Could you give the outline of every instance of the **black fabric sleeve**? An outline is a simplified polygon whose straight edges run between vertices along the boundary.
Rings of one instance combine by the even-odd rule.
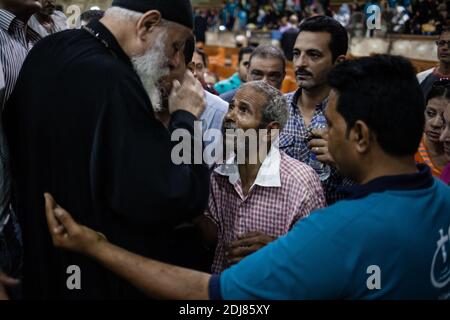
[[[148,97],[137,82],[123,80],[111,94],[109,101],[104,107],[97,126],[91,161],[92,181],[94,197],[98,198],[116,214],[124,217],[134,223],[138,223],[150,228],[168,224],[174,224],[202,213],[207,204],[209,189],[209,170],[205,164],[185,164],[175,165],[171,159],[171,153],[175,142],[171,142],[170,133],[153,115]],[[195,117],[187,111],[177,111],[172,116],[169,130],[186,129],[192,135]],[[191,152],[195,150],[192,145]]]

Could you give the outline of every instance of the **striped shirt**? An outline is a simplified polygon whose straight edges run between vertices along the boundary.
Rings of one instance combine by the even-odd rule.
[[[259,169],[256,179],[248,194],[244,195],[237,165],[232,161],[220,166],[213,171],[211,178],[211,191],[206,215],[214,221],[218,229],[218,241],[212,268],[212,273],[218,273],[226,269],[227,265],[225,257],[225,251],[227,246],[241,235],[251,232],[258,231],[273,237],[278,237],[287,233],[299,219],[305,218],[313,211],[325,206],[325,198],[319,178],[312,168],[290,157],[273,146]]]
[[[4,98],[1,102],[3,107],[13,90],[23,63],[29,51],[36,42],[41,39],[41,37],[13,14],[3,9],[0,9],[0,62],[3,67],[3,71],[5,83],[5,87]]]
[[[427,164],[430,168],[433,176],[438,177],[438,178],[441,176],[443,169],[438,167],[433,163],[431,158],[430,158],[428,150],[425,145],[423,138],[419,146],[418,150],[415,156],[415,159],[416,163],[422,163]]]
[[[2,88],[0,88],[1,97],[0,102],[0,113],[13,90],[23,63],[32,45],[40,39],[39,35],[29,28],[13,14],[3,9],[0,9],[0,65],[2,69]],[[8,147],[3,132],[1,121],[0,122],[0,232],[8,220],[10,209],[10,191],[11,193]]]

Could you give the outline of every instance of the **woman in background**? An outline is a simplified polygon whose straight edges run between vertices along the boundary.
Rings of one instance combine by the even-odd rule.
[[[444,125],[443,114],[447,106],[450,102],[450,80],[445,79],[437,81],[434,83],[432,88],[427,97],[427,103],[425,111],[425,126],[423,138],[415,157],[417,163],[425,163],[431,168],[433,176],[440,177],[448,161],[444,153],[444,146],[440,139]]]

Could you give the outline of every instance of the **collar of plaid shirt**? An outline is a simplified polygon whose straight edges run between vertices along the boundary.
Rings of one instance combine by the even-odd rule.
[[[286,94],[285,97],[287,98],[289,106],[295,110],[295,112],[299,112],[297,104],[300,97],[302,93],[302,88],[298,88],[296,91],[290,94]],[[328,95],[325,99],[316,105],[316,110],[317,108],[322,112],[324,112],[328,102]]]
[[[270,150],[262,164],[259,170],[256,178],[250,190],[256,185],[264,187],[281,187],[280,167],[281,157],[280,152],[276,146],[272,146]],[[240,177],[237,163],[236,162],[236,156],[234,153],[227,159],[226,163],[219,166],[214,170],[217,173],[224,176],[228,176],[230,184],[235,185],[240,179]]]

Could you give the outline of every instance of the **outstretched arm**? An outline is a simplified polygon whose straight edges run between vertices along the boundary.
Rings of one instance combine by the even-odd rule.
[[[105,236],[74,221],[70,214],[65,210],[58,206],[50,194],[45,194],[47,221],[53,244],[57,247],[87,255],[94,259],[141,290],[149,297],[160,299],[192,299],[201,300],[208,299],[208,287],[211,276],[208,274],[167,264],[146,258],[132,253],[110,243],[106,240]]]

